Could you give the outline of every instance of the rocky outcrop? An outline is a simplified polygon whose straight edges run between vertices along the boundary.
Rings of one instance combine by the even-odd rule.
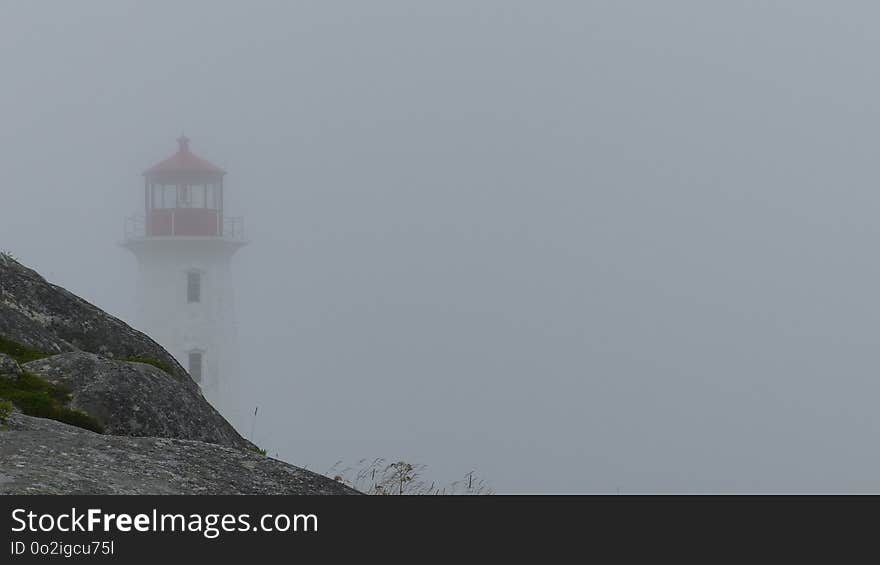
[[[54,421],[13,414],[6,425],[9,429],[0,433],[0,494],[293,494],[358,494],[354,490],[326,477],[250,451],[194,441],[160,438],[138,438],[101,435]]]
[[[253,448],[199,393],[160,369],[148,364],[117,361],[86,352],[69,352],[26,363],[22,368],[27,372],[53,384],[62,386],[71,392],[69,407],[89,414],[101,424],[106,435],[149,436],[193,440],[246,449]]]
[[[81,350],[112,358],[144,358],[155,359],[168,366],[170,373],[192,389],[198,388],[174,357],[146,335],[64,289],[48,282],[39,274],[6,255],[0,253],[0,336],[12,341],[47,354],[53,354]]]
[[[357,492],[327,477],[266,457],[244,438],[206,401],[197,385],[170,354],[145,335],[47,280],[0,252],[0,401],[4,401],[4,418],[10,400],[17,410],[0,423],[0,494],[348,494]]]

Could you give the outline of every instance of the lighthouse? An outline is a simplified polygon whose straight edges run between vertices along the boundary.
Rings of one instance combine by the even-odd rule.
[[[134,254],[138,262],[137,295],[137,321],[139,328],[168,350],[188,371],[207,399],[233,424],[241,424],[242,408],[239,404],[239,365],[233,287],[230,276],[231,258],[245,243],[242,217],[225,217],[224,196],[224,170],[191,152],[188,138],[181,136],[175,153],[144,172],[143,213],[125,219],[124,246]]]

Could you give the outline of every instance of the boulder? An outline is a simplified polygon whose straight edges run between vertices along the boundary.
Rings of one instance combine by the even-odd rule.
[[[246,449],[253,448],[205,399],[198,391],[186,386],[163,370],[145,363],[117,361],[86,352],[79,351],[61,354],[26,363],[23,367],[27,372],[56,385],[61,385],[71,391],[70,408],[85,412],[101,423],[106,434],[128,436],[149,436],[193,440]]]
[[[112,358],[142,358],[155,359],[167,366],[173,376],[194,390],[199,389],[174,357],[149,337],[70,292],[45,280],[42,276],[6,255],[0,253],[0,337],[47,354],[52,354],[80,350]]]

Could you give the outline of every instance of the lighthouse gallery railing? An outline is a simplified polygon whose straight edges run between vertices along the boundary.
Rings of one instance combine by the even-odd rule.
[[[144,216],[140,215],[133,215],[125,218],[124,225],[124,239],[127,241],[132,240],[145,239],[149,237],[157,237],[147,234],[146,224]],[[244,221],[243,217],[224,217],[222,223],[222,234],[219,236],[207,236],[210,237],[220,237],[234,241],[245,241],[244,230]],[[172,210],[171,215],[172,220],[170,232],[159,237],[176,236],[182,236],[187,234],[176,233],[174,226],[174,213]]]

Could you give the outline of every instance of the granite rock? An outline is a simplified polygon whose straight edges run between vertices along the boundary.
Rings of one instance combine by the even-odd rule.
[[[149,436],[193,440],[246,449],[253,448],[207,401],[202,395],[165,372],[149,364],[117,361],[86,352],[77,351],[57,355],[26,363],[23,367],[27,372],[56,385],[61,385],[71,391],[70,407],[87,413],[103,425],[105,434],[131,436]]]
[[[54,421],[31,417],[16,413],[9,418],[5,431],[0,431],[0,494],[177,494],[224,495],[228,494],[315,495],[358,494],[355,490],[329,478],[250,451],[196,441],[150,437],[140,438],[102,435]]]

